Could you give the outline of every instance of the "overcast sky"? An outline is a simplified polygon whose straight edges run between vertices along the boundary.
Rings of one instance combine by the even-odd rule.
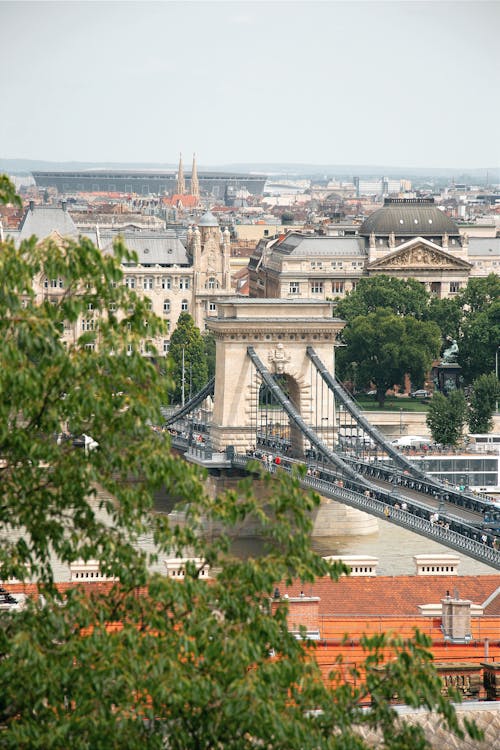
[[[71,2],[0,2],[0,158],[118,162],[176,163],[181,151],[188,166],[195,150],[200,166],[266,162],[481,168],[500,165],[500,1],[331,1],[175,2]]]

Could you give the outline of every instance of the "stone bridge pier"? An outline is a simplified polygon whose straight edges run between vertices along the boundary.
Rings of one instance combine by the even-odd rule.
[[[340,332],[345,325],[344,321],[333,317],[333,303],[308,299],[286,300],[280,299],[234,298],[218,301],[218,317],[208,319],[206,325],[214,334],[216,342],[216,374],[211,439],[215,450],[223,450],[232,444],[239,452],[254,447],[256,442],[256,414],[258,410],[261,379],[247,353],[247,347],[252,346],[263,363],[272,374],[280,376],[293,404],[307,424],[314,428],[327,445],[332,446],[334,441],[335,405],[333,394],[325,395],[325,391],[318,386],[318,377],[314,366],[307,356],[306,347],[312,345],[325,366],[334,374],[335,364],[335,346]],[[291,423],[290,432],[293,453],[302,454],[304,447],[302,434]]]

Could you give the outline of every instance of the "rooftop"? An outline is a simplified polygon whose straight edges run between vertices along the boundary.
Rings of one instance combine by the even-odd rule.
[[[434,204],[433,199],[389,199],[385,200],[383,207],[370,214],[360,227],[359,233],[364,236],[369,235],[373,232],[376,235],[389,235],[392,231],[396,235],[431,236],[447,234],[451,236],[459,236],[459,230],[457,224]]]

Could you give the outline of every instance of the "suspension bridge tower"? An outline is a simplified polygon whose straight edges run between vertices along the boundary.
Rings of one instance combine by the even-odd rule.
[[[248,353],[250,346],[300,415],[321,437],[328,446],[333,446],[336,415],[334,398],[318,385],[317,373],[306,353],[307,346],[312,346],[325,365],[334,375],[335,361],[335,349],[344,321],[334,317],[332,302],[304,299],[290,300],[235,297],[218,301],[218,317],[206,320],[207,328],[213,332],[216,340],[216,374],[211,439],[215,450],[222,450],[232,445],[239,451],[255,447],[259,437],[265,436],[270,447],[281,447],[285,442],[292,455],[303,455],[305,448],[303,435],[287,416],[285,421],[274,403],[269,407],[262,380]]]

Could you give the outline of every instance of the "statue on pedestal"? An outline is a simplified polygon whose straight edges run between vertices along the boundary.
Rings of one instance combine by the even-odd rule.
[[[453,364],[457,362],[459,347],[458,349],[457,340],[453,339],[450,346],[444,350],[441,361],[442,364]]]

